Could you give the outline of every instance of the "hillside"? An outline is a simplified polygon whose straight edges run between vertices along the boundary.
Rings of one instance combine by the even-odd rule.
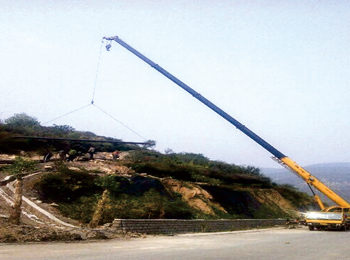
[[[304,168],[341,196],[350,201],[350,163],[324,163],[322,164],[317,164],[306,166]],[[307,193],[311,195],[310,189],[308,187],[305,182],[292,173],[283,168],[275,169],[277,168],[261,168],[262,173],[272,179],[272,181],[278,184],[289,184],[294,186],[300,190]],[[333,206],[333,202],[326,198],[321,194],[320,195],[323,200]]]
[[[4,178],[8,173],[9,166],[17,158],[39,161],[34,176],[30,175],[24,179],[24,194],[35,203],[39,203],[41,207],[45,207],[57,217],[65,220],[69,220],[84,226],[94,221],[99,225],[112,222],[116,218],[168,218],[191,219],[203,218],[207,219],[264,218],[290,218],[299,209],[305,210],[311,203],[310,197],[288,185],[279,185],[274,183],[257,168],[253,166],[241,166],[218,161],[212,161],[201,154],[185,153],[174,153],[170,150],[163,154],[145,146],[114,143],[116,139],[98,136],[89,132],[79,132],[68,126],[43,127],[36,119],[20,113],[0,124],[0,158],[4,163],[0,169],[0,177]],[[75,158],[68,162],[59,156],[61,149],[74,150],[76,154]],[[26,136],[52,137],[52,139],[43,140],[31,139],[13,139],[17,135]],[[93,160],[89,160],[87,152],[92,144],[96,149]],[[53,155],[49,161],[43,162],[43,153],[49,149]],[[91,143],[79,139],[98,140],[111,142]],[[111,153],[115,150],[119,150],[119,158],[114,160]],[[6,207],[0,206],[0,214],[6,214]],[[74,139],[74,141],[58,140],[57,137]]]
[[[85,161],[61,162],[54,157],[51,161],[39,164],[35,175],[24,180],[25,195],[46,205],[57,204],[60,213],[64,216],[86,224],[90,222],[104,190],[108,189],[110,193],[103,220],[100,224],[111,222],[115,218],[210,218],[214,219],[223,218],[274,218],[283,217],[287,218],[299,207],[305,207],[310,202],[308,197],[290,187],[281,185],[273,185],[267,178],[260,174],[248,172],[244,167],[229,165],[222,162],[214,162],[201,157],[207,163],[203,166],[192,161],[186,162],[180,158],[192,158],[202,156],[195,154],[176,154],[164,155],[154,151],[132,151],[122,153],[122,158],[117,161],[113,161],[110,153],[102,152],[96,153],[94,161]],[[16,156],[1,155],[0,158],[12,159]],[[218,169],[225,166],[233,168],[223,171]],[[32,154],[30,159],[37,159],[41,157]],[[0,172],[3,178],[6,174],[6,169]]]

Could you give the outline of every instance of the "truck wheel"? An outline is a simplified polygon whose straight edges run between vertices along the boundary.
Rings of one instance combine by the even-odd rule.
[[[309,230],[312,231],[314,230],[314,226],[308,226]]]
[[[346,231],[346,227],[344,226],[343,226],[339,229],[342,231]]]

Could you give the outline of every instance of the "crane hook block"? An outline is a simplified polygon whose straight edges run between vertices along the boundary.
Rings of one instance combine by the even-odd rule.
[[[106,46],[106,50],[109,51],[110,51],[111,45],[112,44],[107,44]]]

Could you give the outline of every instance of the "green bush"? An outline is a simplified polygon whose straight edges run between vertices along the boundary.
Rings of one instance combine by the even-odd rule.
[[[161,153],[153,151],[134,151],[125,159],[129,160],[124,164],[132,168],[137,172],[144,172],[151,175],[159,177],[171,177],[179,180],[201,182],[205,182],[213,185],[228,184],[254,185],[263,188],[270,188],[272,185],[271,180],[267,177],[260,173],[260,169],[252,166],[239,166],[219,161],[211,161],[201,154],[185,153],[178,154],[174,153],[161,154]]]
[[[46,200],[58,202],[71,202],[76,200],[83,196],[94,195],[92,194],[101,192],[101,188],[96,185],[95,182],[96,177],[86,172],[70,170],[63,164],[58,166],[58,173],[49,173],[43,176],[36,184],[35,188],[38,190],[42,200]]]
[[[119,181],[117,177],[116,179],[116,175],[107,175],[105,176],[99,177],[95,182],[97,186],[102,187],[100,188],[106,189],[112,193],[112,194],[116,195],[121,192],[120,186],[121,186]]]
[[[62,214],[66,217],[80,221],[83,223],[89,223],[91,220],[96,208],[96,206],[98,202],[99,197],[97,196],[81,196],[76,200],[72,202],[63,202],[59,203],[59,209]]]
[[[37,163],[36,161],[28,160],[18,156],[19,157],[16,157],[12,164],[3,168],[3,170],[4,170],[8,172],[12,175],[19,179],[20,179],[25,175],[37,169]]]
[[[181,196],[176,196],[172,199],[162,195],[154,189],[152,189],[142,195],[143,196],[134,196],[125,194],[121,194],[117,196],[111,196],[104,212],[103,222],[107,223],[112,221],[116,218],[129,219],[145,219],[152,218],[150,219],[169,218],[188,219],[195,218],[198,212],[190,207],[186,202],[182,201]]]

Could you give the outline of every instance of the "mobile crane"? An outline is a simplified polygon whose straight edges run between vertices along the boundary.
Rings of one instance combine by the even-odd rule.
[[[294,173],[299,177],[305,181],[311,190],[315,200],[323,212],[332,212],[337,211],[346,212],[342,209],[346,209],[350,208],[350,204],[315,177],[287,156],[283,154],[252,131],[232,117],[224,111],[174,76],[139,52],[123,41],[117,36],[111,37],[103,37],[103,40],[107,40],[109,42],[106,46],[107,51],[109,51],[111,47],[111,40],[116,42],[141,59],[187,92],[225,119],[272,154],[274,160]],[[327,208],[326,209],[318,195],[316,195],[312,187],[315,188],[326,196],[336,204],[339,205]]]

